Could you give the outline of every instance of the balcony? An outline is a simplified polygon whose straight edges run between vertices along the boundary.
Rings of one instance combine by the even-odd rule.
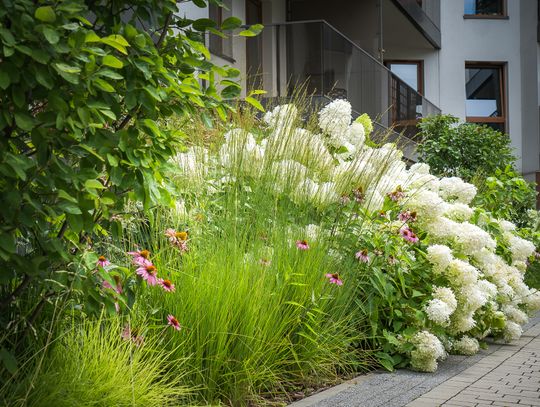
[[[266,27],[262,35],[257,39],[252,39],[260,42],[262,53],[261,86],[270,91],[270,96],[287,97],[293,94],[295,88],[300,84],[305,84],[307,90],[316,100],[346,98],[356,112],[369,114],[383,128],[392,128],[413,143],[416,141],[417,130],[416,125],[421,118],[440,113],[440,109],[414,90],[379,62],[325,21],[307,21],[277,24]]]

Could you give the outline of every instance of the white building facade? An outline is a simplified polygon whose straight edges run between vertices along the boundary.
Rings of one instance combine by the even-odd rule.
[[[237,67],[244,73],[243,86],[265,88],[270,96],[287,96],[297,83],[308,83],[308,90],[324,98],[346,97],[358,113],[367,112],[386,127],[393,127],[414,139],[414,126],[419,118],[440,112],[457,116],[462,120],[485,124],[508,133],[518,159],[517,166],[527,178],[534,181],[540,170],[540,71],[539,0],[359,0],[225,0],[228,10],[200,9],[189,3],[181,4],[181,10],[190,18],[209,17],[218,20],[233,14],[249,24],[262,23],[266,28],[258,38],[250,39],[234,36],[229,40],[209,39],[210,48],[217,61]]]

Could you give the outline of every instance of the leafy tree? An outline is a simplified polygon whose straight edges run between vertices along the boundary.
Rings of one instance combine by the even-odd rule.
[[[442,176],[457,176],[469,181],[475,176],[492,176],[496,170],[513,164],[515,160],[510,145],[510,140],[508,136],[489,127],[468,123],[458,124],[459,119],[450,115],[440,115],[426,118],[419,123],[421,141],[418,147],[418,153],[420,161],[427,163],[435,174]]]
[[[182,138],[181,130],[162,130],[157,121],[170,115],[205,114],[204,109],[213,109],[224,119],[228,108],[225,99],[238,96],[241,88],[234,79],[240,74],[237,69],[214,66],[204,45],[205,31],[223,35],[222,31],[238,28],[242,22],[233,17],[224,21],[221,28],[209,19],[190,20],[182,17],[182,4],[172,0],[56,0],[0,0],[0,193],[2,201],[0,216],[0,325],[5,334],[0,356],[8,370],[15,370],[14,360],[6,348],[13,348],[21,333],[32,331],[43,308],[52,299],[65,296],[73,290],[83,293],[81,304],[86,313],[98,311],[103,305],[114,313],[114,299],[104,296],[99,289],[100,273],[95,273],[97,256],[91,252],[93,234],[119,236],[122,228],[115,215],[122,211],[127,199],[137,199],[147,209],[157,202],[168,203],[170,199],[163,173],[163,165],[175,152]],[[208,2],[219,5],[222,0],[192,0],[198,7],[206,7]],[[241,32],[248,36],[257,34],[262,26],[255,26]]]

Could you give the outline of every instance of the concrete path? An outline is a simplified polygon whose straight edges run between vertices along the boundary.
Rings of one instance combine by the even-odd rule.
[[[489,348],[472,357],[457,356],[453,355],[439,365],[439,369],[435,375],[401,370],[395,373],[375,373],[363,376],[292,404],[291,407],[393,407],[480,406],[540,406],[540,314],[529,322],[521,339],[513,344],[491,344]]]

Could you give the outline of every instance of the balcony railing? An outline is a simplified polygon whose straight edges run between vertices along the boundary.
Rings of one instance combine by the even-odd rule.
[[[381,125],[387,128],[391,127],[413,140],[417,132],[416,123],[423,117],[440,113],[440,109],[423,97],[370,55],[326,22],[322,21],[284,23],[267,26],[260,38],[263,58],[262,75],[262,86],[270,92],[272,96],[284,97],[292,95],[299,84],[306,84],[308,93],[318,97],[335,98],[347,98],[356,112],[367,113]]]

